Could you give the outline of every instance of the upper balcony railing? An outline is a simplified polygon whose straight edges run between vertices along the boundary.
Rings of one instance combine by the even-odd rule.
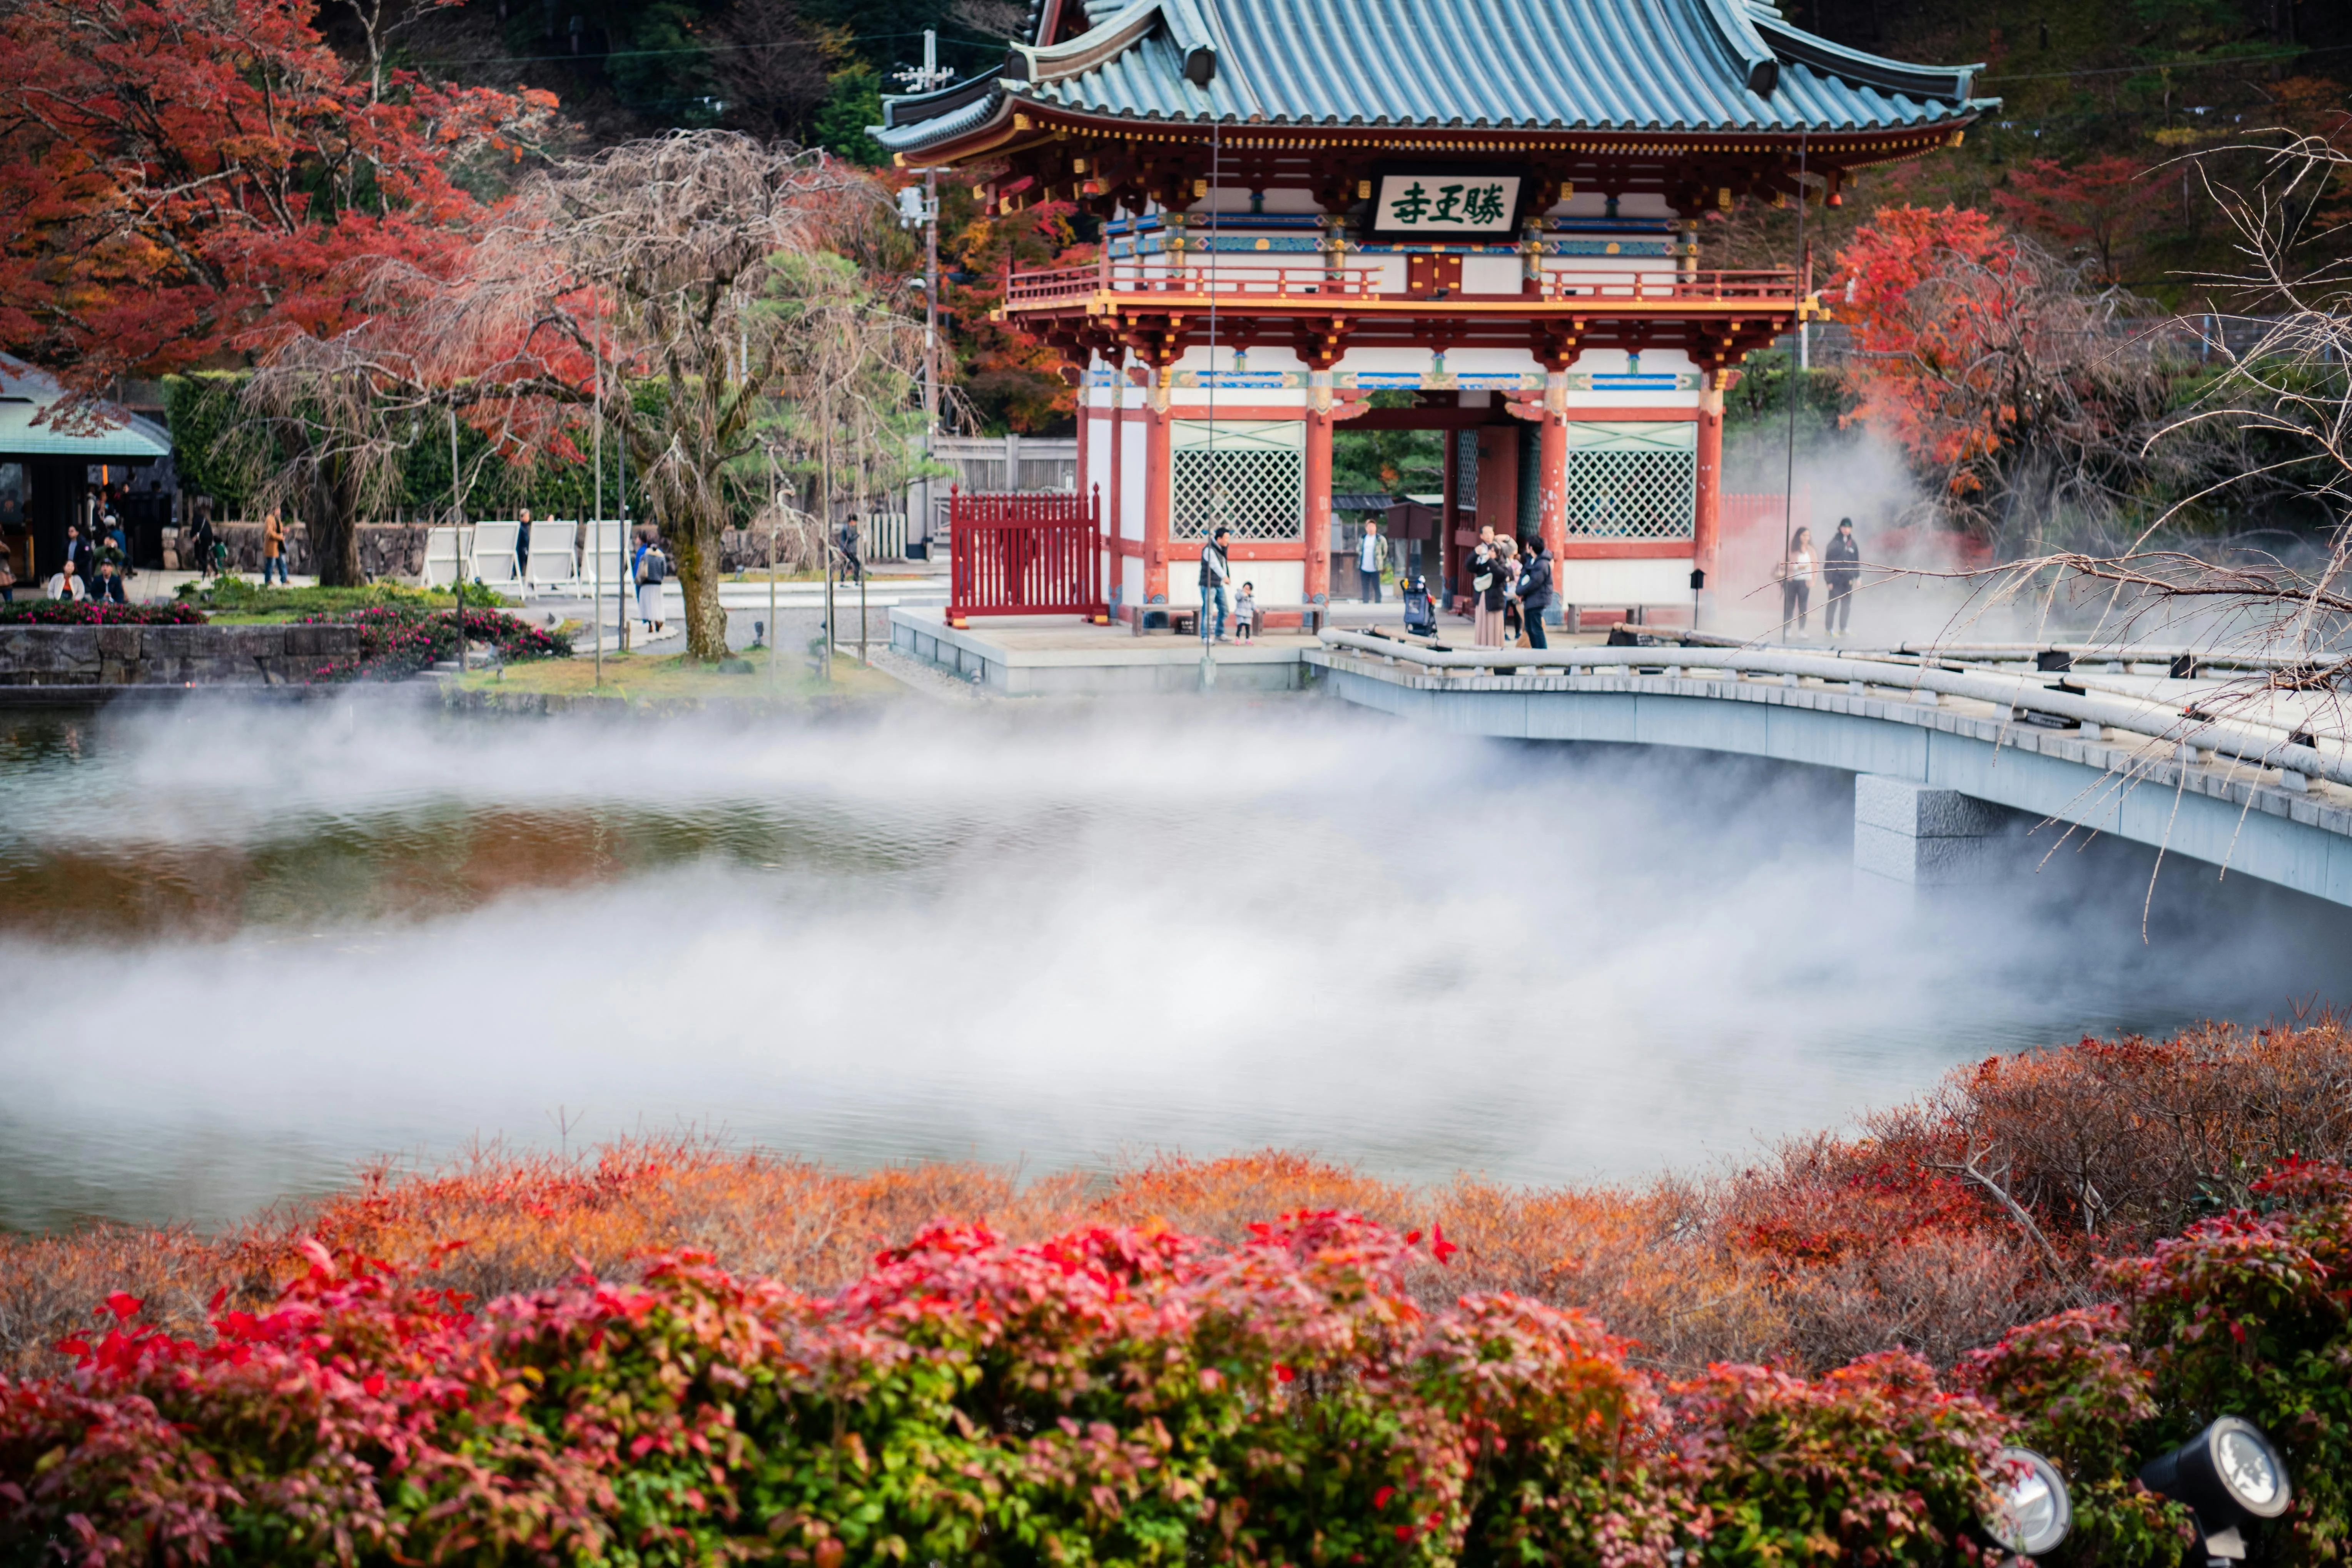
[[[1285,266],[1188,263],[1178,267],[1150,260],[1106,258],[1093,267],[1013,272],[1008,281],[1006,302],[1013,310],[1059,305],[1100,295],[1213,297],[1220,299],[1327,300],[1335,296],[1355,298],[1377,295],[1384,268],[1374,267],[1327,268],[1309,261]]]
[[[1404,257],[1383,265],[1328,267],[1308,259],[1276,264],[1146,258],[1105,258],[1087,267],[1012,271],[1006,280],[1006,307],[1014,311],[1059,310],[1105,298],[1149,306],[1182,300],[1247,305],[1329,305],[1333,300],[1444,303],[1449,301],[1598,309],[1752,304],[1770,310],[1793,310],[1798,293],[1798,274],[1789,270],[1678,272],[1663,269],[1611,271],[1550,268],[1513,293],[1432,292],[1407,288]]]

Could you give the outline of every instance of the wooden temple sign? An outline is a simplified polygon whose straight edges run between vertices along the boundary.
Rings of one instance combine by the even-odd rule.
[[[1463,168],[1385,170],[1375,175],[1367,236],[1379,240],[1441,240],[1511,239],[1518,228],[1525,176],[1520,172]]]

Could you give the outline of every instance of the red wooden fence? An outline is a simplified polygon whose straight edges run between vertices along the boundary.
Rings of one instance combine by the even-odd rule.
[[[1102,584],[1098,489],[1088,497],[1073,492],[964,493],[952,489],[950,507],[952,574],[948,621],[958,626],[974,615],[1074,615],[1107,621],[1108,609]]]

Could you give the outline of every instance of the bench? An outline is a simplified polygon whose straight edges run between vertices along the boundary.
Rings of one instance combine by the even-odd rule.
[[[572,521],[541,520],[532,524],[529,556],[524,567],[523,586],[526,592],[558,593],[578,592],[581,587],[577,563],[578,524]]]
[[[1189,604],[1147,605],[1131,607],[1129,624],[1132,634],[1140,637],[1148,634],[1198,635],[1201,607],[1197,601]],[[1318,633],[1328,614],[1327,606],[1261,603],[1257,607],[1256,627],[1259,631],[1299,629]],[[1229,632],[1233,625],[1229,610],[1226,622]]]

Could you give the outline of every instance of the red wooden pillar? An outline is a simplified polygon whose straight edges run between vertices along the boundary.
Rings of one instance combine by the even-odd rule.
[[[1719,384],[1722,371],[1706,373],[1700,395],[1696,431],[1696,500],[1694,526],[1695,566],[1713,578],[1716,572],[1720,531],[1721,472],[1724,391]]]
[[[1331,497],[1333,460],[1333,413],[1328,403],[1318,410],[1312,403],[1318,395],[1328,398],[1328,391],[1310,390],[1306,428],[1304,545],[1304,603],[1322,607],[1329,604]]]
[[[1169,405],[1168,371],[1155,367],[1162,384],[1154,389],[1146,414],[1146,470],[1144,478],[1143,521],[1144,598],[1146,604],[1169,604],[1169,551],[1172,494],[1171,417]]]
[[[1539,501],[1538,524],[1540,538],[1558,562],[1563,560],[1566,542],[1567,452],[1565,431],[1565,375],[1554,371],[1547,375],[1548,385],[1539,432],[1538,471]]]
[[[1122,541],[1125,495],[1121,476],[1124,442],[1126,371],[1122,357],[1112,361],[1112,403],[1109,420],[1110,454],[1108,466],[1109,497],[1104,516],[1106,600],[1124,610]]]

